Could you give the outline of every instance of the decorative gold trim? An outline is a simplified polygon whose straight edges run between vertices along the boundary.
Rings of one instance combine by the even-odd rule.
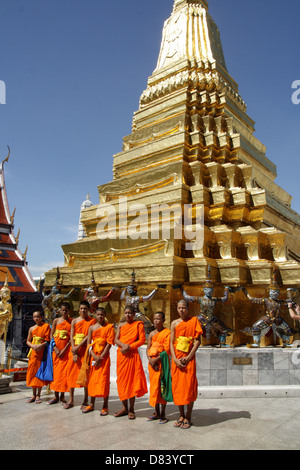
[[[175,118],[176,117],[182,116],[182,111],[180,111],[180,112],[172,114],[172,117],[168,116],[164,118],[159,119],[155,121],[150,122],[150,123],[139,126],[137,130],[144,130],[150,127],[153,127],[159,124],[161,124]],[[153,114],[153,116],[159,115],[162,113],[160,112]],[[135,117],[134,122],[136,125],[136,119]],[[168,110],[172,109],[172,107],[170,108],[168,108]],[[141,121],[144,120],[142,117]]]
[[[132,190],[130,191],[126,190],[118,192],[113,193],[106,193],[104,192],[100,194],[102,195],[106,202],[108,202],[112,200],[117,199],[122,196],[125,197],[135,196],[136,194],[143,193],[150,191],[151,191],[162,188],[171,184],[175,182],[175,178],[178,177],[175,173],[173,176],[169,178],[150,185],[146,185],[136,184]]]
[[[164,164],[176,161],[179,161],[183,159],[182,155],[180,155],[178,156],[173,157],[163,160],[161,160],[152,164],[146,165],[142,168],[137,169],[129,171],[122,172],[118,173],[118,177],[122,177],[134,174],[139,173],[143,171],[150,170],[148,169],[158,167]],[[141,158],[139,158],[135,160],[139,160]]]
[[[103,253],[79,253],[69,252],[68,267],[74,266],[74,262],[79,261],[106,261],[108,260],[116,262],[120,258],[128,259],[137,257],[153,253],[160,250],[167,249],[168,241],[164,240],[159,242],[147,245],[140,247],[136,247],[128,249],[118,250],[119,249],[110,248],[107,252]]]
[[[152,133],[151,137],[145,140],[136,142],[128,141],[127,144],[128,144],[130,149],[133,148],[140,146],[145,144],[159,139],[167,136],[172,135],[176,133],[180,130],[180,125],[179,123],[176,127],[168,131],[161,134],[158,134]]]

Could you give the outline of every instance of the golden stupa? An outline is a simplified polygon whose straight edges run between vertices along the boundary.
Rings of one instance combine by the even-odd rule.
[[[176,315],[176,301],[183,297],[176,285],[182,285],[190,295],[202,295],[209,266],[216,295],[222,295],[226,286],[246,286],[251,295],[259,297],[265,296],[275,268],[281,289],[281,298],[286,298],[286,288],[300,286],[300,215],[291,209],[291,196],[275,183],[276,167],[266,156],[266,148],[254,135],[254,122],[247,114],[246,105],[239,93],[237,84],[227,71],[219,31],[209,14],[207,0],[175,0],[171,16],[164,24],[161,46],[157,65],[140,99],[139,109],[134,113],[131,134],[123,138],[123,151],[113,156],[113,181],[98,187],[100,202],[82,210],[81,223],[85,232],[85,237],[63,246],[65,265],[59,269],[63,279],[63,287],[67,290],[73,287],[86,288],[91,284],[91,270],[102,296],[112,288],[129,285],[133,269],[139,296],[146,295],[162,283],[166,288],[159,288],[152,300],[145,305],[148,318],[157,310],[165,311],[168,324]],[[218,314],[235,332],[235,344],[246,343],[241,330],[255,321],[261,312],[259,307],[250,305],[242,291],[230,296],[229,301],[219,307]],[[119,290],[117,288],[108,304],[108,313],[115,322],[120,318],[122,307]],[[186,206],[192,232],[182,230],[181,238],[172,224],[174,220],[182,224]],[[45,288],[55,285],[57,267],[46,273]],[[171,220],[170,234],[164,229]],[[192,312],[197,313],[197,305],[191,305]],[[194,224],[199,220],[204,222],[202,226]]]

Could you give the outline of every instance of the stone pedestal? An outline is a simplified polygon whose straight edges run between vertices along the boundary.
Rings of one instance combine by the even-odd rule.
[[[196,354],[199,398],[220,398],[224,397],[241,398],[249,396],[257,398],[300,396],[300,349],[296,348],[283,349],[279,347],[268,347],[257,349],[250,349],[245,347],[222,349],[215,347],[200,347]],[[111,347],[111,387],[116,391],[116,347]],[[148,361],[146,354],[146,345],[139,349],[149,389]]]
[[[24,362],[21,360],[20,360],[14,364],[13,367],[15,369],[21,369],[18,371],[14,372],[14,382],[19,382],[26,381],[26,378],[27,370],[21,370],[23,369],[27,369],[28,367],[28,362]]]
[[[209,387],[228,386],[237,386],[241,387],[256,386],[300,386],[300,350],[296,348],[283,349],[279,347],[268,347],[256,349],[250,349],[246,347],[222,349],[216,348],[205,347],[199,349],[197,353],[197,375],[199,386]]]
[[[10,387],[10,383],[12,382],[13,378],[12,376],[8,376],[2,375],[4,376],[0,377],[0,394],[4,394],[11,393],[12,391],[12,389]]]

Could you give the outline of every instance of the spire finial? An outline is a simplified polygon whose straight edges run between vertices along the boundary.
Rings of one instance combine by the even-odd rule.
[[[211,18],[208,11],[208,4],[206,0],[175,0],[172,14],[169,19],[165,21],[163,31],[161,47],[157,66],[154,73],[161,72],[162,68],[166,70],[178,62],[184,60],[193,60],[200,64],[204,63],[215,64],[216,62],[226,70],[226,66],[221,41],[219,30]]]
[[[7,162],[8,162],[10,154],[10,148],[7,144],[8,149],[8,153],[7,157],[3,160],[2,165],[2,167],[4,163]]]
[[[202,5],[204,8],[208,10],[208,4],[207,0],[175,0],[174,6],[174,10],[175,9],[182,6],[191,4]]]
[[[16,211],[16,207],[14,207],[14,210],[12,215],[10,219],[11,226],[12,225],[14,225],[14,220]]]

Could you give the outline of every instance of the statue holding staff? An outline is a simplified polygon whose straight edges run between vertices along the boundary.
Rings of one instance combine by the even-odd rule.
[[[198,318],[201,324],[203,331],[203,335],[209,342],[211,334],[219,339],[219,345],[221,348],[228,347],[226,343],[226,339],[233,331],[224,324],[215,314],[215,309],[217,304],[227,302],[228,298],[228,292],[232,292],[232,289],[227,286],[226,285],[223,297],[213,297],[214,287],[211,277],[211,267],[208,265],[208,274],[207,279],[204,285],[204,296],[201,297],[188,295],[185,290],[181,287],[183,298],[188,302],[199,303],[201,310]]]
[[[290,347],[290,338],[297,332],[286,323],[281,315],[281,308],[284,306],[285,302],[279,299],[280,291],[278,284],[276,281],[276,270],[274,267],[273,274],[273,279],[269,287],[269,296],[265,298],[253,298],[248,292],[246,288],[241,288],[249,300],[254,304],[265,305],[266,313],[250,327],[247,327],[241,332],[245,334],[253,337],[253,343],[247,347],[257,348],[260,347],[262,337],[273,331],[274,343],[276,342],[276,337],[280,338],[283,343],[283,348]]]
[[[125,301],[127,306],[132,306],[135,312],[135,318],[133,319],[143,321],[145,329],[147,336],[153,328],[153,326],[149,318],[140,311],[140,303],[146,302],[150,301],[154,297],[158,290],[159,286],[151,291],[148,295],[144,296],[137,296],[137,286],[135,283],[135,273],[133,270],[131,277],[131,284],[124,289],[121,294],[120,299]]]

